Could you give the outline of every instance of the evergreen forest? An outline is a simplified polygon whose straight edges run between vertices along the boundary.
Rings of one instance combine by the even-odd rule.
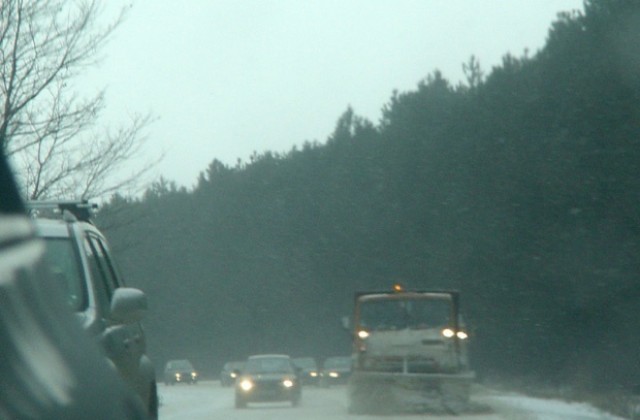
[[[480,378],[523,378],[540,383],[590,389],[640,389],[640,49],[640,3],[636,0],[585,0],[584,11],[561,13],[550,27],[545,45],[539,51],[505,55],[500,65],[484,70],[475,56],[463,65],[467,81],[454,85],[439,71],[425,68],[425,76],[412,91],[391,93],[376,123],[361,117],[350,107],[337,118],[334,132],[324,141],[308,141],[286,152],[255,153],[246,161],[230,166],[214,158],[191,188],[180,187],[170,180],[159,179],[138,199],[115,195],[99,211],[96,222],[106,232],[128,284],[146,291],[150,308],[145,321],[149,353],[160,370],[168,359],[188,358],[206,375],[217,375],[223,363],[258,353],[273,352],[319,358],[351,354],[350,334],[341,326],[341,317],[351,314],[354,291],[390,289],[397,281],[412,289],[459,289],[464,316],[469,330],[473,366]]]

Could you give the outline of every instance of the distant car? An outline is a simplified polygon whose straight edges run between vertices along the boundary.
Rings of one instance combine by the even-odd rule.
[[[322,386],[327,387],[336,384],[346,384],[351,374],[351,370],[352,360],[350,356],[340,356],[338,357],[331,357],[326,359],[323,364],[321,384]]]
[[[166,363],[163,376],[165,385],[173,385],[177,383],[197,384],[198,380],[198,374],[190,361],[186,359],[182,359],[178,360],[172,360]]]
[[[157,418],[158,408],[155,367],[147,355],[145,334],[141,322],[147,310],[146,295],[138,289],[127,287],[114,259],[107,240],[100,230],[91,221],[91,210],[94,206],[85,201],[35,201],[27,203],[36,229],[36,235],[43,240],[50,274],[56,286],[62,293],[88,335],[101,344],[105,354],[122,378],[139,395],[151,418]]]
[[[318,365],[315,359],[311,357],[302,357],[300,358],[294,358],[293,361],[294,365],[299,368],[299,373],[302,385],[319,385],[320,373]]]
[[[290,401],[294,407],[298,405],[301,399],[301,385],[297,374],[297,370],[290,357],[286,355],[257,355],[249,357],[240,376],[236,381],[235,394],[235,408],[245,408],[249,402],[267,402]]]
[[[237,376],[242,371],[245,362],[241,361],[237,361],[233,362],[227,362],[223,367],[220,373],[219,377],[221,386],[228,387],[234,384]]]

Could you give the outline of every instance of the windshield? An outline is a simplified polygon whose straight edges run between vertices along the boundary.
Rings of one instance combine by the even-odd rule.
[[[350,368],[351,366],[351,358],[349,357],[340,357],[338,358],[331,358],[326,360],[324,364],[324,368],[327,369],[331,369]]]
[[[45,238],[46,250],[46,257],[49,262],[49,267],[53,278],[59,287],[61,287],[67,299],[67,302],[74,311],[80,311],[86,308],[87,302],[85,285],[80,266],[78,262],[79,255],[73,246],[73,242],[67,238],[50,238]]]
[[[249,359],[246,364],[244,369],[245,373],[253,374],[268,373],[293,373],[293,369],[288,359],[282,358],[258,358],[256,359]]]
[[[297,366],[301,368],[310,368],[315,369],[317,365],[314,359],[310,358],[298,358],[293,360],[293,363]]]
[[[372,330],[417,329],[436,328],[450,325],[451,309],[450,301],[443,299],[417,299],[405,300],[393,299],[391,300],[372,300],[363,302],[360,307],[360,314],[359,325],[367,329]]]
[[[167,368],[168,369],[178,369],[191,370],[194,368],[193,367],[189,361],[183,360],[179,360],[181,361],[172,361],[168,363]]]
[[[244,366],[244,362],[229,362],[224,365],[223,369],[227,371],[232,371],[237,369],[238,370],[242,370],[243,366]]]

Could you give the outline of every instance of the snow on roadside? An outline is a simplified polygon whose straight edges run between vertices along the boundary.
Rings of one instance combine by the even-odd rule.
[[[494,395],[485,397],[485,398],[497,412],[501,412],[506,418],[534,420],[624,420],[623,418],[611,415],[601,411],[586,403],[567,402],[559,400],[554,400],[531,397],[515,394]]]

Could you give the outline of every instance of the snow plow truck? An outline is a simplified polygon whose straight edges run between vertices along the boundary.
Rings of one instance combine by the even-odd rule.
[[[355,296],[355,308],[352,326],[353,340],[353,359],[352,374],[348,384],[349,412],[353,414],[386,414],[404,412],[432,412],[456,414],[466,411],[469,403],[470,389],[476,375],[470,370],[467,351],[468,339],[459,311],[459,293],[455,291],[406,291],[399,285],[395,285],[392,291],[370,292],[357,292]]]

